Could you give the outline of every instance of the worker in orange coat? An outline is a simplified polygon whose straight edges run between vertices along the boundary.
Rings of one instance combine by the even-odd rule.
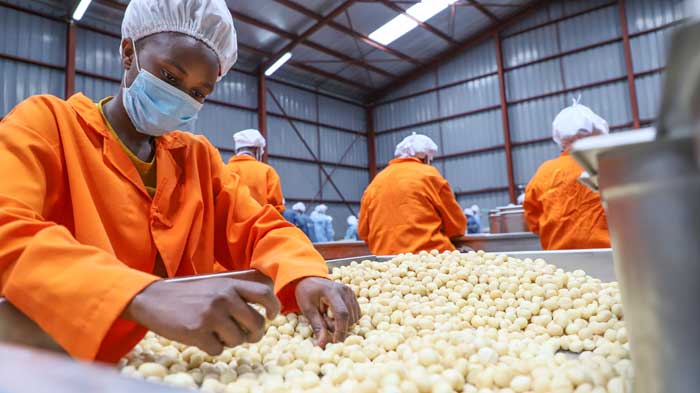
[[[227,168],[240,177],[242,184],[246,185],[249,189],[252,197],[261,205],[270,204],[281,213],[285,212],[284,200],[281,185],[280,178],[276,171],[270,166],[262,162],[266,141],[259,131],[254,129],[248,129],[236,133],[233,138],[235,143],[236,155],[231,158],[228,163]]]
[[[247,304],[257,303],[265,307],[268,319],[281,310],[300,310],[309,318],[319,345],[344,339],[350,325],[359,318],[359,307],[350,288],[329,280],[326,264],[301,231],[284,221],[272,206],[260,207],[237,177],[229,175],[218,153],[204,137],[177,130],[190,130],[205,99],[234,63],[238,54],[233,20],[224,0],[132,0],[126,9],[122,29],[121,53],[125,74],[118,94],[96,103],[79,93],[66,101],[52,96],[34,96],[20,103],[0,124],[0,293],[46,332],[71,355],[81,359],[115,362],[132,349],[149,330],[176,341],[197,346],[211,354],[219,353],[223,347],[258,341],[264,333],[265,318]],[[231,270],[255,268],[274,281],[274,293],[263,284],[231,279],[216,279],[166,284],[160,278],[210,273],[216,260]],[[322,314],[328,305],[334,311],[334,323]]]
[[[599,195],[578,182],[583,170],[569,154],[572,145],[576,140],[596,135],[607,134],[609,130],[608,123],[588,108],[575,101],[572,106],[564,109],[553,121],[553,140],[563,149],[560,157],[546,162],[539,168],[527,187],[524,203],[525,217],[531,231],[540,235],[542,249],[549,250],[609,248],[611,244],[605,212]]]
[[[430,164],[437,151],[437,146],[428,136],[413,134],[402,141],[395,150],[396,157],[370,184],[363,195],[359,217],[358,235],[367,242],[372,253],[376,255],[392,255],[402,253],[437,250],[441,251],[456,250],[450,238],[463,236],[466,230],[466,219],[446,179]]]

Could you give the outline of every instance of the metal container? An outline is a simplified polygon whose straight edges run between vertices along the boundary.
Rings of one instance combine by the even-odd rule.
[[[502,212],[500,216],[500,229],[501,233],[513,233],[530,232],[526,222],[524,214],[524,210],[522,208],[517,210],[510,210]]]
[[[634,393],[683,393],[697,392],[700,386],[700,286],[697,281],[700,276],[700,173],[694,159],[692,137],[680,139],[655,141],[617,148],[600,153],[598,157],[600,190],[607,207],[607,214],[613,246],[616,272],[619,280],[635,373]]]
[[[490,233],[492,234],[496,234],[500,233],[500,213],[496,210],[491,210],[489,213],[489,221]]]
[[[482,250],[488,252],[504,252],[513,250],[526,251],[537,251],[542,250],[540,239],[536,234],[529,232],[522,232],[518,233],[482,234],[473,234],[467,235],[458,239],[452,239],[453,244],[459,249],[465,246],[475,250]]]

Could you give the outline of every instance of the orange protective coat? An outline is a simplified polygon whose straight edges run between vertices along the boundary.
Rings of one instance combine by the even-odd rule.
[[[66,101],[50,96],[34,96],[19,104],[0,124],[0,293],[32,319],[74,357],[115,362],[132,348],[146,333],[143,327],[119,317],[134,295],[158,278],[152,274],[157,254],[161,257],[169,277],[211,272],[215,259],[231,270],[255,268],[274,279],[276,292],[287,310],[296,307],[293,291],[295,281],[306,276],[327,276],[327,267],[302,232],[284,221],[272,207],[257,204],[236,177],[228,174],[218,152],[203,137],[181,132],[172,132],[156,139],[157,189],[154,198],[150,198],[137,171],[114,135],[108,131],[95,103],[79,93]]]
[[[558,158],[545,162],[539,169],[527,187],[524,205],[525,215],[529,228],[535,233],[540,235],[542,247],[546,250],[609,248],[611,244],[606,217],[599,194],[593,192],[577,181],[583,171],[576,161],[565,152]]]
[[[358,229],[359,236],[366,240],[372,253],[376,255],[392,255],[402,253],[436,250],[443,251],[456,249],[449,239],[465,234],[467,221],[448,183],[434,167],[424,164],[416,158],[402,158],[392,160],[387,168],[377,175],[365,192],[362,198]]]
[[[253,157],[246,155],[239,155],[231,158],[227,164],[227,168],[240,177],[241,183],[249,188],[251,195],[259,204],[264,205],[269,204],[276,208],[280,213],[285,212],[285,207],[283,201],[283,196],[280,179],[274,168],[264,163],[258,161]]]

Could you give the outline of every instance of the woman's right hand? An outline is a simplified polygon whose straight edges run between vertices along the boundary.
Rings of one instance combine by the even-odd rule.
[[[154,282],[133,298],[122,315],[126,319],[136,322],[157,334],[184,344],[196,346],[211,355],[222,353],[223,347],[232,347],[245,343],[257,342],[264,336],[265,318],[247,303],[254,303],[265,307],[267,319],[274,319],[280,311],[280,304],[273,291],[269,286],[255,282],[224,278],[213,278],[187,282],[174,282],[170,283],[163,281]]]

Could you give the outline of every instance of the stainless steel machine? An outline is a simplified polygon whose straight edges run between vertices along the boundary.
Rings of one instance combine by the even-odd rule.
[[[606,208],[614,252],[615,269],[620,286],[635,372],[634,393],[683,393],[698,392],[700,388],[700,310],[700,286],[696,283],[700,273],[700,165],[698,143],[700,139],[700,24],[696,21],[679,28],[673,36],[672,45],[657,132],[653,130],[638,131],[580,141],[575,145],[573,154],[590,173],[586,183],[599,190]]]

